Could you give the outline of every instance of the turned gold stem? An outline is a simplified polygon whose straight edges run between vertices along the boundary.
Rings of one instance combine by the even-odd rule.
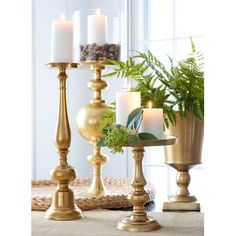
[[[93,79],[87,83],[90,90],[94,92],[93,98],[90,103],[80,110],[77,115],[77,124],[80,134],[85,138],[91,142],[93,150],[91,155],[87,158],[91,165],[93,165],[93,179],[90,187],[88,191],[85,196],[97,197],[95,196],[105,195],[109,194],[104,185],[101,175],[101,165],[105,164],[109,158],[101,153],[101,148],[98,144],[98,139],[103,136],[103,132],[99,128],[101,120],[102,119],[104,110],[108,107],[105,101],[102,97],[102,90],[107,87],[107,82],[101,78],[102,72],[105,68],[105,65],[101,65],[100,63],[93,62],[90,67],[93,72]]]
[[[76,178],[76,172],[74,168],[67,164],[67,156],[71,141],[71,134],[68,116],[67,112],[66,93],[66,78],[67,80],[66,69],[69,64],[63,63],[50,63],[50,67],[58,67],[59,71],[58,80],[59,78],[59,89],[60,93],[59,104],[59,111],[58,115],[56,133],[55,142],[58,149],[59,158],[59,162],[56,168],[51,171],[52,179],[58,182],[58,187],[56,191],[54,191],[52,199],[52,203],[50,207],[47,211],[45,217],[51,220],[74,220],[82,218],[83,216],[81,211],[75,204],[73,191],[69,188],[69,184]]]
[[[196,202],[197,200],[198,199],[194,196],[191,196],[189,192],[188,187],[190,183],[190,179],[191,180],[188,168],[186,167],[184,171],[177,170],[176,181],[178,188],[177,186],[177,190],[176,195],[172,196],[171,196],[169,200],[172,202],[185,202],[187,203],[192,202]]]
[[[94,79],[88,83],[88,87],[93,91],[94,91],[94,96],[92,101],[90,102],[93,103],[105,103],[105,101],[102,97],[102,92],[100,91],[104,89],[108,86],[107,85],[106,81],[101,79],[102,71],[103,70],[105,69],[105,66],[101,65],[92,65],[91,68],[94,74]]]
[[[144,207],[145,203],[150,200],[148,193],[144,189],[146,182],[143,172],[142,163],[144,155],[144,147],[140,146],[141,147],[132,147],[133,158],[134,162],[134,168],[135,172],[131,182],[131,185],[133,188],[132,192],[128,196],[129,200],[133,206],[133,210],[130,216],[124,218],[119,223],[117,227],[118,229],[133,232],[144,232],[157,230],[161,228],[161,226],[154,218],[148,217]]]
[[[88,191],[91,196],[95,196],[104,195],[108,194],[108,191],[106,189],[102,179],[101,166],[101,165],[106,163],[107,161],[107,157],[103,155],[101,155],[101,149],[96,140],[92,142],[93,146],[93,155],[89,156],[88,159],[93,166],[94,167],[93,174],[93,179],[90,187]]]
[[[106,102],[102,99],[102,97],[101,89],[104,89],[107,85],[105,81],[101,80],[101,78],[102,70],[106,68],[103,66],[92,66],[91,70],[92,69],[94,73],[94,80],[95,82],[93,88],[95,92],[94,95],[94,101],[102,102]]]
[[[148,220],[146,212],[144,208],[145,203],[149,201],[149,196],[145,190],[144,189],[145,184],[146,186],[146,181],[143,174],[142,163],[143,158],[144,154],[144,148],[142,147],[134,147],[132,151],[133,153],[133,158],[135,167],[135,171],[134,176],[131,182],[133,189],[132,193],[128,196],[128,198],[131,202],[133,205],[133,211],[131,215],[130,220],[137,221],[144,221]]]
[[[59,86],[60,93],[59,112],[57,124],[56,135],[56,145],[59,151],[60,160],[59,165],[62,169],[68,166],[67,161],[67,157],[68,149],[71,143],[71,133],[70,128],[67,111],[66,94],[66,81],[67,77],[66,72],[66,68],[60,65],[59,70],[60,71],[58,76],[59,82],[60,88]]]
[[[184,171],[186,172],[178,172],[176,176],[176,182],[178,186],[178,188],[176,194],[177,195],[186,195],[186,196],[190,194],[188,188],[190,181],[190,176],[188,171]]]

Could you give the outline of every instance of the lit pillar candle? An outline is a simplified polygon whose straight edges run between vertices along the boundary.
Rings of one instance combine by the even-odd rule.
[[[103,15],[100,14],[100,10],[98,8],[95,15],[89,15],[87,19],[88,21],[88,27],[87,38],[88,36],[87,43],[90,44],[95,43],[99,45],[102,45],[106,43],[107,41],[107,16]]]
[[[135,109],[141,107],[141,99],[140,92],[132,92],[126,91],[116,92],[116,123],[119,124],[126,126],[127,120],[130,113]]]
[[[151,108],[152,105],[150,101],[149,103],[149,108],[144,108],[143,111],[143,119],[140,127],[139,132],[145,132],[150,133],[154,135],[159,139],[161,139],[163,136],[163,109],[161,108]]]
[[[57,20],[52,22],[51,39],[51,55],[50,62],[72,62],[72,53],[73,33],[73,26],[72,21],[63,19],[65,17],[61,17],[61,20]]]

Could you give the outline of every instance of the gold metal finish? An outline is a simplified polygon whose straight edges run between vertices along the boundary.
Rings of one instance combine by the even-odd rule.
[[[174,135],[178,136],[179,140],[178,144],[170,147],[165,147],[165,162],[169,165],[177,170],[177,174],[176,181],[178,187],[176,195],[170,197],[169,202],[165,202],[163,206],[163,210],[181,210],[200,211],[200,204],[196,202],[198,198],[190,195],[188,188],[190,182],[190,178],[189,171],[194,165],[201,164],[201,156],[203,140],[204,130],[204,122],[197,119],[192,112],[189,112],[186,118],[183,119],[177,114],[176,126],[170,125],[170,129],[165,132],[169,135]]]
[[[79,67],[79,63],[63,63],[58,62],[54,63],[48,63],[47,66],[53,68],[59,68],[60,71],[60,68],[77,68]]]
[[[144,208],[145,203],[149,200],[149,196],[144,189],[145,184],[146,186],[146,181],[143,172],[142,166],[142,162],[144,154],[144,146],[154,146],[171,145],[176,143],[177,141],[176,137],[171,137],[167,137],[162,140],[146,141],[141,142],[139,146],[132,147],[132,149],[135,171],[134,176],[131,182],[132,188],[133,186],[133,190],[128,196],[129,200],[133,206],[133,210],[130,216],[126,217],[119,222],[117,226],[118,229],[121,230],[133,232],[143,232],[154,231],[160,229],[161,225],[154,218],[148,217],[146,212]]]
[[[104,196],[109,194],[104,185],[101,174],[101,165],[105,164],[108,160],[108,156],[101,154],[101,148],[97,142],[98,138],[103,137],[103,132],[99,128],[102,117],[104,111],[108,106],[105,101],[102,97],[102,92],[100,91],[107,87],[107,82],[101,79],[101,74],[107,64],[106,62],[102,61],[83,61],[79,63],[82,65],[90,65],[92,70],[94,74],[94,79],[88,82],[88,87],[94,92],[94,96],[88,105],[85,106],[78,112],[76,120],[78,129],[81,135],[88,140],[89,140],[92,145],[93,150],[93,154],[87,157],[88,160],[94,169],[93,174],[93,181],[87,193],[81,193],[81,196],[90,197]]]
[[[97,61],[90,61],[86,60],[88,61],[80,61],[80,65],[84,65],[91,66],[95,65],[96,66],[101,66],[112,65],[112,64],[108,62],[103,60]]]
[[[196,202],[164,202],[163,205],[163,211],[200,211],[200,203]]]
[[[83,215],[81,211],[75,204],[74,195],[72,191],[69,187],[70,182],[72,182],[76,177],[76,170],[67,163],[67,157],[68,151],[71,141],[71,134],[68,117],[67,111],[66,96],[66,81],[67,77],[66,72],[66,68],[74,68],[78,67],[78,64],[72,63],[49,63],[48,66],[51,67],[58,67],[59,71],[58,77],[60,86],[59,114],[58,118],[56,134],[56,145],[58,149],[58,152],[60,159],[57,167],[51,171],[52,180],[58,181],[58,187],[56,191],[54,191],[52,198],[52,203],[50,207],[46,212],[45,218],[51,220],[64,220],[62,221],[71,220],[75,220],[83,218]]]

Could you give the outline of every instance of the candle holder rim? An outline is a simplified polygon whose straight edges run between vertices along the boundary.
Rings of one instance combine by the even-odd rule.
[[[81,65],[85,65],[92,66],[90,65],[101,66],[111,65],[113,64],[107,61],[101,60],[88,60],[90,61],[86,60],[88,61],[79,61],[78,63]]]
[[[139,144],[135,145],[128,145],[125,147],[140,147],[157,146],[163,146],[176,144],[178,140],[178,137],[174,136],[165,136],[161,139],[155,140],[142,140]]]
[[[115,10],[111,8],[99,8],[99,10],[100,10],[102,14],[107,13],[117,13],[115,14],[119,16],[122,14],[117,10]],[[94,14],[98,8],[91,8],[87,9],[82,9],[74,10],[72,14],[74,15],[75,14],[78,12],[88,12]]]
[[[190,165],[203,164],[200,160],[199,162],[193,162],[195,163],[191,162],[187,162],[183,164],[184,163],[178,162],[163,162],[166,164],[170,164],[183,165]]]
[[[50,62],[46,64],[48,67],[53,68],[62,66],[68,68],[77,68],[81,65],[79,63],[69,62]]]

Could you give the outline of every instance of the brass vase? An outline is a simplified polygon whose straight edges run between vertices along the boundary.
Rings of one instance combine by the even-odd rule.
[[[203,141],[204,131],[204,122],[199,120],[195,116],[192,112],[188,112],[186,117],[183,120],[177,112],[176,119],[176,126],[170,125],[169,129],[164,132],[168,135],[173,135],[178,137],[178,144],[171,146],[165,146],[165,163],[169,165],[177,170],[177,174],[176,181],[178,187],[175,195],[170,197],[168,202],[163,203],[163,210],[176,211],[180,210],[193,211],[200,211],[200,203],[197,202],[197,198],[195,196],[191,196],[189,192],[188,187],[190,183],[190,179],[189,170],[194,166],[201,163],[201,158]]]

